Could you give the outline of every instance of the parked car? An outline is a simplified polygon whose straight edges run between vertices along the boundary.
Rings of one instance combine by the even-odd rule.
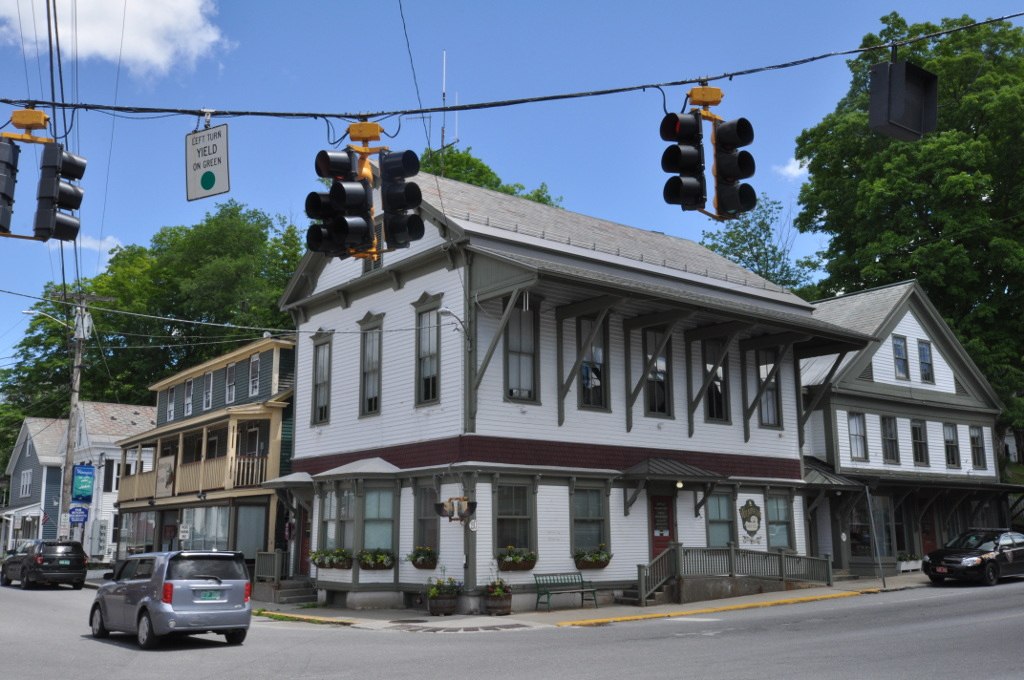
[[[1002,576],[1024,575],[1024,535],[1004,528],[979,528],[966,531],[949,542],[941,549],[929,553],[923,557],[922,569],[934,585],[940,585],[947,578],[978,581],[990,586],[996,584]]]
[[[48,584],[53,585],[67,583],[77,590],[83,587],[86,577],[88,558],[80,542],[74,541],[44,540],[31,540],[23,543],[5,559],[0,567],[0,585],[7,586],[18,580],[23,589],[29,589],[36,585]]]
[[[106,638],[111,631],[133,633],[140,648],[150,649],[156,646],[162,637],[173,634],[219,633],[224,635],[228,644],[237,645],[244,641],[251,621],[251,586],[242,553],[226,551],[172,551],[136,554],[119,563],[115,571],[104,574],[104,582],[98,589],[90,611],[89,620],[93,637]]]

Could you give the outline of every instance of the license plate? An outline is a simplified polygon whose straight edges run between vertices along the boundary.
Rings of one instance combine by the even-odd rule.
[[[934,572],[944,574],[948,572],[948,568],[941,566],[937,566],[934,568]]]
[[[219,599],[220,595],[220,591],[210,590],[205,590],[201,591],[198,591],[198,596],[200,600],[207,601],[215,600]]]
[[[60,559],[62,560],[58,560],[58,564],[61,566],[69,566],[71,562],[67,559]]]

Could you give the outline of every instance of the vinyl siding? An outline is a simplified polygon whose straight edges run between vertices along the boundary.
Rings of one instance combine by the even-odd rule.
[[[943,355],[937,342],[928,336],[913,312],[908,311],[900,321],[892,332],[880,345],[872,358],[873,378],[875,382],[892,385],[911,386],[916,389],[955,394],[956,390],[954,371]],[[910,379],[896,379],[895,374],[895,362],[892,339],[894,335],[905,337],[907,342],[907,355]],[[934,378],[934,384],[921,381],[918,348],[918,340],[924,340],[931,343]]]

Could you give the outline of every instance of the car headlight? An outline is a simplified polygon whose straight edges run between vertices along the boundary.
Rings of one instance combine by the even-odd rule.
[[[976,566],[982,563],[982,559],[979,557],[966,557],[961,559],[961,566],[967,567]]]

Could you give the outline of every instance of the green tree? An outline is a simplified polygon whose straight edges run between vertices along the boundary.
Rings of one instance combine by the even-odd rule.
[[[811,284],[814,273],[820,268],[820,263],[813,255],[792,260],[792,251],[796,233],[791,226],[782,221],[782,204],[762,194],[755,208],[734,219],[713,223],[720,226],[717,230],[702,230],[701,244],[766,279],[781,286],[798,291]]]
[[[80,398],[121,403],[153,404],[153,396],[148,386],[172,373],[210,359],[261,336],[263,329],[293,329],[292,319],[278,309],[278,301],[305,250],[295,226],[229,200],[192,227],[164,227],[153,236],[150,246],[130,245],[114,251],[105,272],[79,283],[81,293],[101,299],[88,304],[95,331],[84,347]],[[50,283],[44,290],[25,335],[15,348],[16,364],[0,373],[0,464],[5,464],[24,416],[67,417],[70,395],[70,330],[62,323],[73,325],[73,306],[62,301],[62,290]]]
[[[471,154],[471,146],[462,150],[452,147],[439,151],[425,150],[421,156],[421,167],[422,171],[534,201],[540,203],[557,207],[561,205],[562,196],[552,197],[548,187],[543,181],[535,190],[527,191],[525,186],[519,183],[507,184],[503,183],[498,175],[485,163]]]
[[[1024,32],[1003,21],[899,47],[899,55],[939,76],[938,128],[919,141],[903,142],[873,133],[868,127],[869,65],[889,59],[889,48],[866,52],[848,62],[852,75],[849,92],[821,122],[799,135],[796,155],[809,168],[809,178],[799,194],[802,209],[795,222],[801,231],[822,233],[830,238],[825,254],[827,276],[821,283],[824,294],[856,290],[913,278],[918,280],[1007,405],[1006,421],[1024,428],[1024,372],[1020,369],[1024,348],[1024,316],[1019,312],[1024,302],[1024,170],[1017,151],[1024,133]],[[877,46],[974,23],[967,17],[910,25],[895,12],[882,18],[883,30],[865,37],[861,46]]]

